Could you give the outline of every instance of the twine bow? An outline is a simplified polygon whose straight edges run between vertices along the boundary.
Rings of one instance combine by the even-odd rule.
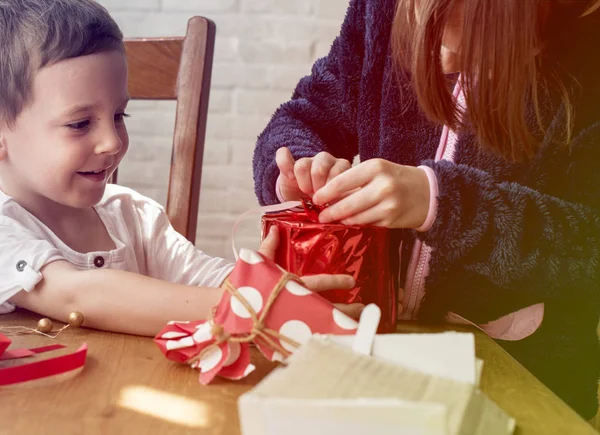
[[[215,342],[205,348],[197,355],[189,359],[187,363],[191,365],[201,360],[204,355],[216,347],[225,342],[248,343],[259,337],[274,350],[282,354],[286,359],[291,353],[285,349],[278,343],[271,338],[274,337],[290,345],[295,348],[300,347],[300,344],[294,340],[274,330],[265,327],[264,321],[277,297],[288,281],[292,280],[303,283],[298,277],[286,271],[278,281],[274,289],[271,293],[259,317],[249,302],[241,295],[236,287],[227,278],[224,283],[224,289],[227,291],[241,303],[248,312],[252,321],[252,329],[248,334],[240,335],[232,335],[228,333],[222,325],[215,323],[214,318],[214,309],[208,321],[211,326],[211,335],[215,338]]]

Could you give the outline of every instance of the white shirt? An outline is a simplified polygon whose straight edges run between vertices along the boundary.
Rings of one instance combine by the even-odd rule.
[[[7,301],[21,290],[31,291],[43,278],[40,268],[53,261],[65,260],[82,270],[101,267],[128,271],[171,282],[194,286],[219,287],[233,269],[233,265],[224,259],[211,257],[205,254],[173,229],[162,206],[151,199],[125,187],[109,184],[101,201],[94,207],[115,244],[116,250],[82,253],[75,251],[63,243],[50,229],[11,198],[0,190],[0,314],[12,311],[15,307]]]

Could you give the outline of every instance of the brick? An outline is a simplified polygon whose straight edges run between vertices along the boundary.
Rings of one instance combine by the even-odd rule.
[[[169,138],[144,137],[144,136],[135,135],[131,137],[129,149],[126,156],[127,160],[138,162],[170,162],[172,146],[172,140]]]
[[[166,188],[168,185],[168,180],[170,168],[170,162],[139,162],[130,160],[124,159],[119,168],[118,179],[119,183],[136,188],[142,187],[159,187]]]
[[[247,165],[249,167],[251,166],[255,148],[256,140],[231,140],[231,164],[237,166]],[[267,126],[265,124],[263,128]]]
[[[232,92],[228,90],[220,89],[211,89],[210,94],[209,111],[215,113],[226,113],[231,111],[232,107]]]
[[[188,21],[191,17],[189,13],[173,13],[149,12],[132,12],[118,11],[111,14],[120,27],[125,37],[158,37],[181,36],[185,35]]]
[[[291,97],[292,92],[296,87],[299,81],[305,76],[311,74],[311,65],[301,65],[289,67],[290,66],[278,66],[280,65],[269,68],[268,75],[268,81],[271,88],[279,90],[285,90],[289,92],[287,99]]]
[[[251,65],[239,63],[222,63],[216,62],[213,64],[212,83],[212,87],[227,88],[241,87],[246,88],[266,88],[270,86],[270,81],[268,75],[268,67],[259,65]]]
[[[224,206],[228,212],[235,214],[239,214],[251,209],[258,207],[258,202],[254,193],[252,180],[249,180],[249,185],[247,189],[229,189],[227,192],[224,203],[221,201],[222,206]]]
[[[97,0],[97,2],[106,8],[110,11],[126,10],[147,11],[158,11],[160,8],[160,0],[129,0],[125,1],[121,0]]]
[[[232,147],[230,141],[216,138],[206,138],[203,160],[203,166],[212,165],[228,165],[231,161],[231,153]]]
[[[327,56],[331,48],[332,42],[334,41],[320,41],[314,45],[313,52],[313,56],[311,60],[314,64],[314,61],[323,57]]]
[[[252,176],[251,162],[249,161],[240,166],[232,166],[210,165],[203,168],[202,185],[207,188],[222,189],[244,189],[252,185],[253,181]]]
[[[313,13],[315,0],[240,0],[240,8],[242,13],[255,14],[299,15],[309,15]]]
[[[179,11],[188,11],[200,14],[203,14],[209,12],[236,12],[238,0],[162,0],[163,10],[168,11],[172,10]]]
[[[291,91],[279,91],[271,90],[267,91],[261,90],[241,90],[235,94],[236,101],[235,106],[237,112],[241,114],[264,115],[272,115],[280,105],[291,97]]]
[[[224,239],[230,236],[235,218],[234,217],[223,212],[221,213],[211,213],[199,212],[198,221],[198,230],[204,235],[204,239],[211,238],[209,239],[219,238]]]
[[[228,15],[211,16],[217,27],[217,35],[221,38],[228,38],[232,37],[248,39],[259,43],[259,40],[273,38],[274,30],[275,20],[271,18],[266,18],[258,16],[254,17],[246,15]]]
[[[330,19],[333,19],[341,23],[345,16],[349,1],[347,0],[317,0],[316,11],[317,18],[318,17]]]
[[[271,117],[268,115],[260,115],[237,115],[234,119],[234,127],[231,133],[231,137],[235,139],[242,139],[254,142],[259,134],[260,134],[267,124]]]
[[[175,110],[166,111],[158,110],[154,111],[142,111],[135,113],[131,113],[131,117],[126,120],[128,130],[131,136],[132,135],[156,136],[161,135],[165,137],[172,137],[174,131],[175,121]]]
[[[239,44],[239,40],[236,38],[225,38],[215,37],[215,45],[214,60],[215,62],[232,61],[236,61],[240,60]]]
[[[200,212],[198,219],[198,227],[200,233],[200,227],[203,235],[203,239],[207,240],[220,238],[222,240],[227,241],[231,240],[233,226],[238,216],[231,215],[223,213],[208,213]],[[261,232],[261,216],[258,214],[253,216],[249,216],[240,222],[236,231],[236,240],[244,238],[248,238],[259,239]]]
[[[242,61],[250,63],[292,64],[303,64],[311,61],[311,44],[299,42],[289,43],[274,41],[264,41],[258,45],[255,41],[243,40],[239,40],[239,55]]]
[[[337,22],[332,22],[317,20],[313,18],[302,19],[294,18],[279,19],[273,23],[273,31],[276,39],[282,39],[292,41],[312,42],[317,41],[332,41],[340,33],[340,24]]]
[[[210,113],[207,119],[207,126],[206,135],[207,139],[211,139],[215,138],[220,139],[230,139],[233,133],[232,128],[235,122],[233,114],[226,114]]]

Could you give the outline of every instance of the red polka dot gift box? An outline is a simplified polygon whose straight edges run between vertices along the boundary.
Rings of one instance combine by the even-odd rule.
[[[199,381],[203,384],[208,384],[217,376],[234,380],[243,378],[255,369],[250,360],[250,342],[254,343],[264,356],[272,361],[283,360],[314,334],[350,335],[356,332],[357,322],[346,315],[321,296],[305,288],[300,280],[260,254],[243,248],[234,269],[224,284],[225,291],[219,303],[213,310],[211,318],[205,321],[172,321],[155,337],[155,341],[163,353],[168,359],[187,364],[200,371]]]

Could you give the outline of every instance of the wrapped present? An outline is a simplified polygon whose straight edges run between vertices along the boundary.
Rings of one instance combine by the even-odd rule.
[[[319,295],[308,290],[296,276],[291,274],[257,252],[242,249],[234,269],[223,285],[225,291],[218,305],[214,308],[210,319],[206,321],[172,321],[154,338],[165,357],[200,370],[200,383],[209,384],[217,375],[229,379],[240,379],[252,372],[255,367],[251,364],[249,345],[253,342],[265,357],[273,361],[282,360],[316,333],[325,334],[347,335],[356,333],[357,323]]]
[[[332,274],[349,274],[356,280],[356,287],[351,290],[333,290],[321,293],[328,300],[335,303],[375,303],[381,308],[382,316],[379,332],[394,332],[397,314],[400,231],[381,227],[352,225],[344,225],[340,223],[322,224],[317,221],[320,208],[305,199],[303,209],[264,214],[262,221],[263,237],[267,234],[271,226],[275,225],[279,229],[280,243],[275,255],[276,263],[292,273],[301,276],[325,273]]]

